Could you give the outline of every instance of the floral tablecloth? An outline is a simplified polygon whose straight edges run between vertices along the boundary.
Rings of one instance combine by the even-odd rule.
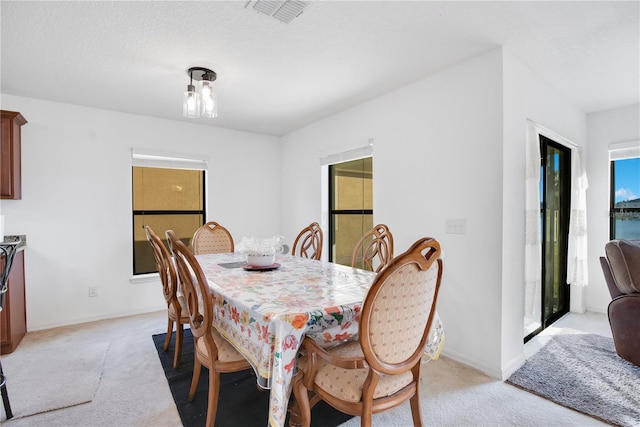
[[[239,264],[246,258],[241,253],[196,255],[208,281],[214,300],[214,321],[218,330],[250,361],[256,372],[259,386],[270,389],[270,411],[269,426],[284,426],[297,352],[305,335],[311,337],[322,345],[329,346],[356,337],[361,306],[367,291],[375,277],[375,273],[336,264],[287,255],[277,256],[276,261],[281,267],[271,271],[246,271]],[[444,343],[444,334],[441,323],[437,317],[433,323],[429,342],[425,349],[426,356],[434,359],[438,357]]]

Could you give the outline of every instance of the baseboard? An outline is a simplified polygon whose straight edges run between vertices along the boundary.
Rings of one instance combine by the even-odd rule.
[[[93,316],[69,320],[62,322],[48,323],[32,325],[31,324],[27,325],[27,332],[31,332],[56,328],[61,327],[70,326],[104,320],[126,317],[154,312],[164,310],[166,310],[166,307],[146,307],[148,308],[118,313],[113,313],[97,316]]]
[[[503,381],[510,377],[519,367],[523,365],[526,359],[523,353],[509,362],[500,369],[493,368],[470,359],[455,352],[444,349],[442,355],[453,360],[478,370],[492,378]]]
[[[604,311],[601,307],[597,307],[587,306],[587,307],[586,311],[600,314],[607,314],[607,309],[605,306]]]
[[[451,359],[455,361],[463,364],[478,370],[493,378],[500,378],[501,376],[499,371],[495,369],[477,362],[450,350],[444,349],[442,355]]]
[[[507,379],[525,363],[526,359],[524,352],[518,356],[513,359],[502,367],[502,379],[503,381]]]

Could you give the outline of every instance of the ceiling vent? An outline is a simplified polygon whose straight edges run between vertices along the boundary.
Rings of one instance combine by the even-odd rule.
[[[301,15],[308,4],[308,2],[299,0],[286,0],[282,1],[274,0],[250,0],[245,7],[251,7],[257,11],[272,17],[284,23],[289,23],[294,19]]]

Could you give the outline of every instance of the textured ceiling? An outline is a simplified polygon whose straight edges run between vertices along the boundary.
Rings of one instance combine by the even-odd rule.
[[[1,93],[206,124],[279,136],[414,81],[457,62],[501,46],[529,66],[584,112],[600,111],[640,102],[640,30],[638,1],[445,2],[423,1],[312,1],[301,16],[288,25],[248,8],[245,1],[208,1],[190,2],[150,1],[17,2],[2,0],[0,4],[1,22]],[[202,65],[218,72],[219,117],[215,119],[186,119],[182,117],[182,95],[188,83],[186,68]]]

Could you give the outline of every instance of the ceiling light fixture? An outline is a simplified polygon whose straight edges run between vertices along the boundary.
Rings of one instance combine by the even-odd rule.
[[[217,79],[217,74],[212,70],[202,67],[192,67],[186,71],[191,79],[183,98],[183,116],[191,118],[205,117],[210,118],[218,117],[218,108],[216,94],[214,90],[213,83]],[[193,80],[200,81],[198,88],[193,84]]]

